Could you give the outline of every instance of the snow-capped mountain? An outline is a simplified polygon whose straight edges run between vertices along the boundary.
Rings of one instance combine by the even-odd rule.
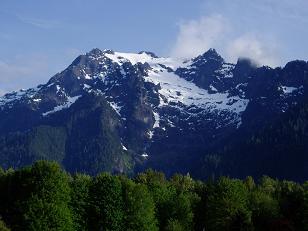
[[[193,59],[183,59],[158,57],[151,52],[123,53],[106,50],[94,49],[88,53],[77,57],[68,68],[52,77],[47,83],[30,89],[7,94],[0,98],[0,139],[1,162],[4,167],[19,167],[30,163],[37,159],[53,159],[59,161],[70,171],[82,171],[94,174],[99,171],[132,172],[147,167],[162,169],[167,173],[192,171],[194,164],[208,152],[213,150],[238,132],[248,133],[264,125],[304,99],[308,83],[307,79],[308,67],[307,63],[302,61],[289,62],[284,68],[255,67],[249,60],[241,59],[235,64],[226,63],[222,57],[213,49]]]

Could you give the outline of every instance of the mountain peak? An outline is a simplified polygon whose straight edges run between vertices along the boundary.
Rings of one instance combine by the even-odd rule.
[[[221,63],[224,62],[224,59],[219,55],[215,49],[212,48],[210,49],[201,55],[200,55],[192,60],[195,61],[206,61],[213,60],[217,61]]]
[[[87,55],[95,55],[93,56],[102,55],[103,54],[103,50],[102,52],[99,48],[96,48],[92,49],[89,53],[88,51]]]
[[[251,68],[255,69],[257,66],[254,62],[254,61],[248,58],[246,58],[242,57],[238,59],[236,66],[243,68],[245,67],[246,68]]]
[[[85,54],[88,56],[100,57],[106,54],[112,54],[116,53],[114,51],[110,49],[106,49],[102,50],[98,48],[95,48]]]
[[[222,58],[217,52],[214,48],[210,48],[209,50],[205,52],[202,56],[204,57],[211,58]]]
[[[217,49],[211,48],[209,50],[204,53],[206,54],[219,55],[216,50]]]
[[[155,53],[148,51],[141,51],[137,54],[146,54],[152,57],[153,58],[159,58]]]
[[[115,52],[113,50],[109,49],[104,49],[103,53],[108,54],[114,54]]]

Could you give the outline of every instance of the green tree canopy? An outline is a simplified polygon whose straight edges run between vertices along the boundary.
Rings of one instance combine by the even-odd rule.
[[[90,224],[90,230],[108,230],[112,231],[123,230],[124,216],[124,205],[123,200],[122,187],[120,179],[109,174],[104,173],[97,176],[90,187]]]
[[[65,172],[61,170],[58,164],[54,162],[40,161],[35,163],[31,169],[30,179],[28,179],[32,189],[31,196],[23,203],[24,207],[24,224],[23,230],[52,230],[65,231],[74,230],[73,225],[72,215],[69,207],[70,197],[69,177]]]

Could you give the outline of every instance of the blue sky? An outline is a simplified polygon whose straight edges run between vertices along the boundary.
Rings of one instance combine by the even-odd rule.
[[[132,0],[128,1],[122,0],[29,0],[25,1],[11,0],[0,0],[0,95],[9,91],[30,87],[46,81],[54,74],[64,69],[78,55],[86,52],[96,47],[103,49],[107,48],[119,51],[136,52],[143,50],[148,50],[162,56],[180,56],[191,57],[202,53],[211,47],[216,48],[227,61],[234,62],[241,56],[249,57],[255,60],[259,65],[266,64],[273,66],[283,65],[288,61],[295,59],[301,59],[308,60],[308,0],[260,0],[256,1],[242,0],[160,0],[152,1]]]

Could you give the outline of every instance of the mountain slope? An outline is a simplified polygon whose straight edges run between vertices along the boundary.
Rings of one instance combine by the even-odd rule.
[[[301,182],[307,181],[308,171],[308,129],[308,102],[306,101],[289,109],[289,110],[275,121],[257,130],[252,134],[248,136],[242,136],[239,134],[236,141],[232,140],[224,144],[220,151],[208,155],[200,166],[200,169],[206,170],[207,167],[211,168],[215,162],[216,168],[214,172],[219,175],[232,174],[238,177],[243,178],[248,175],[252,175],[259,178],[263,175],[268,175],[283,179],[291,179]]]
[[[95,174],[100,171],[121,172],[130,174],[148,167],[159,169],[168,174],[176,172],[192,172],[202,178],[211,175],[212,171],[201,171],[202,167],[195,169],[199,162],[221,147],[223,142],[233,142],[235,133],[242,137],[252,134],[262,127],[274,122],[293,106],[303,101],[306,97],[308,65],[302,61],[291,62],[283,68],[256,67],[248,60],[239,60],[237,64],[229,64],[213,49],[193,59],[161,58],[150,52],[130,53],[123,53],[106,50],[94,49],[88,53],[77,57],[68,68],[52,77],[48,82],[35,88],[7,94],[0,98],[0,160],[3,167],[20,167],[29,164],[38,159],[55,159],[71,172],[80,171]]]

